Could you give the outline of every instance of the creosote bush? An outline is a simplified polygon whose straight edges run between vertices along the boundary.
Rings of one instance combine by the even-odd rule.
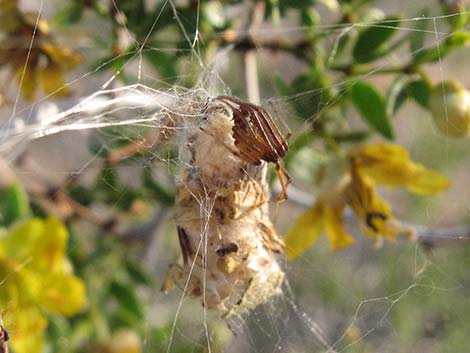
[[[455,71],[456,61],[468,56],[470,13],[465,1],[420,1],[412,12],[402,3],[393,14],[385,2],[366,0],[192,1],[99,0],[35,1],[0,0],[0,74],[7,83],[0,93],[0,297],[3,340],[14,353],[73,352],[117,353],[164,352],[343,352],[418,351],[459,352],[468,349],[466,292],[469,236],[466,185],[470,115],[470,97],[464,76]]]

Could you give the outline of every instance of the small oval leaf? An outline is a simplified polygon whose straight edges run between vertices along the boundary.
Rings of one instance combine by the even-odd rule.
[[[408,96],[415,100],[418,104],[422,106],[423,108],[428,109],[428,105],[429,99],[431,92],[431,88],[429,84],[422,80],[416,80],[410,82],[407,87]]]
[[[157,70],[160,75],[162,79],[169,83],[174,83],[178,78],[178,74],[176,66],[176,57],[169,54],[165,52],[160,50],[156,50],[152,49],[144,52],[145,57],[155,70]]]
[[[394,17],[388,17],[382,21],[368,25],[368,28],[360,32],[356,43],[353,49],[353,56],[356,62],[360,62],[363,63],[372,61],[382,56],[387,54],[387,50],[384,50],[386,43],[394,34],[400,22],[398,18]]]
[[[416,56],[419,51],[424,47],[425,43],[425,36],[427,33],[428,28],[431,21],[428,17],[430,12],[425,8],[421,13],[422,18],[418,18],[415,23],[413,27],[414,31],[410,33],[409,38],[409,43],[410,51],[413,56]]]
[[[386,111],[385,103],[382,97],[373,86],[363,81],[359,81],[350,86],[350,94],[352,102],[364,120],[370,126],[388,139],[394,139],[393,129]]]
[[[386,102],[386,111],[388,116],[391,117],[397,112],[406,100],[407,96],[407,77],[397,77],[392,83],[389,87],[387,91],[385,100]]]
[[[122,308],[133,314],[137,319],[143,319],[144,315],[143,308],[133,288],[128,285],[115,280],[111,282],[109,290],[111,294],[115,297],[121,308]]]
[[[12,184],[5,188],[0,191],[0,225],[7,226],[15,222],[25,218],[30,212],[28,197],[22,185],[18,181],[14,181]]]

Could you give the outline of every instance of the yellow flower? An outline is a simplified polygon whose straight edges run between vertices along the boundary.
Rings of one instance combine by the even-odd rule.
[[[391,208],[376,192],[376,184],[393,187],[403,187],[416,194],[425,195],[434,194],[448,188],[448,180],[440,174],[410,160],[408,152],[403,148],[397,145],[386,143],[379,143],[359,147],[350,151],[345,157],[339,157],[331,161],[320,170],[317,176],[317,185],[319,193],[315,204],[298,219],[288,233],[286,239],[287,257],[293,258],[300,256],[326,231],[332,251],[351,245],[355,240],[344,228],[342,219],[345,208],[349,206],[359,221],[362,232],[373,240],[377,246],[385,239],[393,241],[400,234],[411,234],[409,230],[404,229],[394,217]]]
[[[35,218],[24,222],[16,227],[5,236],[0,239],[0,276],[2,283],[0,287],[0,302],[4,306],[0,309],[3,314],[4,325],[10,332],[12,345],[16,353],[43,353],[43,343],[44,333],[47,326],[47,314],[73,315],[83,307],[85,299],[85,287],[82,281],[70,272],[71,267],[66,258],[66,243],[68,235],[66,230],[62,223],[53,217],[43,220]]]
[[[16,75],[17,80],[21,87],[21,92],[26,99],[32,100],[39,85],[45,93],[63,96],[69,93],[65,85],[64,71],[74,69],[84,58],[79,54],[65,47],[54,44],[48,29],[47,21],[40,20],[36,29],[36,19],[37,15],[31,16],[21,13],[17,6],[17,0],[5,0],[5,4],[0,4],[0,20],[4,20],[0,25],[0,31],[5,32],[5,37],[0,43],[0,66],[11,65]],[[34,45],[29,49],[34,32]]]

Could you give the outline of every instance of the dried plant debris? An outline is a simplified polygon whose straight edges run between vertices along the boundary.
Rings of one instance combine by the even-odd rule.
[[[265,302],[278,292],[283,281],[284,275],[273,254],[283,252],[284,242],[277,234],[269,218],[267,203],[269,195],[266,179],[266,160],[261,157],[250,160],[247,156],[248,151],[239,149],[240,142],[235,139],[234,132],[240,131],[240,110],[220,99],[214,99],[206,105],[201,125],[188,128],[180,147],[183,168],[178,177],[175,216],[182,253],[183,263],[176,275],[178,284],[186,284],[187,293],[195,297],[202,297],[203,305],[210,309],[216,309],[224,312],[225,317],[244,313]]]

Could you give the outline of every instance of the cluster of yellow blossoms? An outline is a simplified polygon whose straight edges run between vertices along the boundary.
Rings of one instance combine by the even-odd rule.
[[[408,152],[398,145],[386,143],[375,144],[360,146],[352,150],[345,156],[336,158],[324,166],[318,173],[317,186],[319,191],[315,204],[300,217],[288,233],[286,241],[287,254],[288,258],[294,258],[303,254],[320,236],[325,230],[328,237],[331,249],[335,250],[346,247],[354,242],[354,238],[345,229],[343,225],[343,213],[347,205],[350,207],[360,223],[362,232],[367,236],[373,239],[376,245],[380,245],[384,239],[393,240],[400,234],[412,235],[410,231],[403,228],[393,215],[390,207],[377,193],[375,188],[377,184],[392,187],[404,187],[414,193],[422,195],[434,194],[448,188],[448,180],[440,174],[410,160]]]
[[[44,220],[33,218],[15,226],[9,233],[4,234],[0,239],[0,300],[4,324],[10,334],[13,349],[15,353],[43,353],[44,336],[48,314],[59,314],[68,316],[76,313],[83,307],[85,300],[85,287],[83,282],[72,274],[72,268],[66,257],[66,245],[68,234],[63,224],[55,218],[49,218]]]

